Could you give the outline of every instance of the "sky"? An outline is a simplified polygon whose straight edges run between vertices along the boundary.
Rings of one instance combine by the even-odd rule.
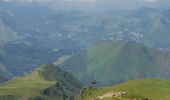
[[[136,9],[140,7],[146,6],[148,7],[163,8],[170,7],[170,0],[2,0],[5,1],[9,1],[7,2],[14,1],[15,1],[23,3],[37,2],[40,3],[50,6],[51,8],[60,9],[66,9],[83,10],[101,10],[108,9],[106,10],[113,9]]]

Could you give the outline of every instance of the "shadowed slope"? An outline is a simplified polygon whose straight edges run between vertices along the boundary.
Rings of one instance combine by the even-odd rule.
[[[0,100],[1,98],[4,100],[18,100],[19,98],[23,99],[25,98],[29,100],[35,100],[39,98],[40,98],[43,100],[63,100],[63,98],[67,98],[67,100],[72,100],[74,97],[79,91],[82,85],[80,84],[78,80],[74,79],[70,74],[61,70],[55,66],[51,64],[47,64],[47,65],[40,66],[40,67],[36,69],[31,73],[22,77],[16,77],[9,81],[0,85]],[[55,87],[53,88],[50,87]]]

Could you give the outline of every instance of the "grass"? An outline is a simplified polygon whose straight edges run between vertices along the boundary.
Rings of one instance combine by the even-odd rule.
[[[129,93],[123,97],[122,99],[114,98],[106,99],[109,100],[128,100],[134,98],[148,98],[150,100],[170,100],[170,94],[169,96],[170,90],[170,80],[156,79],[145,79],[141,80],[137,80],[131,81],[117,85],[116,85],[112,87],[96,88],[86,90],[80,97],[80,100],[90,100],[95,97],[98,96],[102,95],[111,91],[125,91]]]
[[[31,73],[27,75],[20,77],[16,77],[4,83],[0,84],[0,100],[42,100],[63,100],[64,97],[66,100],[70,100],[74,98],[78,93],[82,86],[82,84],[75,78],[70,74],[62,70],[56,66],[52,64],[45,64],[36,69]]]
[[[166,67],[168,62],[170,61],[170,57],[166,56],[170,54],[170,53],[147,47],[140,43],[138,43],[130,41],[101,41],[96,44],[87,50],[77,55],[72,57],[64,62],[62,69],[63,68],[71,73],[76,76],[80,80],[89,84],[89,81],[94,80],[96,80],[97,84],[97,86],[107,86],[130,80],[132,80],[144,78],[156,78],[158,77],[165,78],[169,77],[168,74],[163,73],[169,68]]]
[[[47,81],[42,78],[40,77],[42,76],[40,76],[38,71],[35,71],[31,73],[32,74],[27,75],[24,77],[16,77],[9,81],[0,85],[0,96],[10,95],[21,96],[37,96],[41,95],[40,92],[50,86],[56,83],[53,81]]]

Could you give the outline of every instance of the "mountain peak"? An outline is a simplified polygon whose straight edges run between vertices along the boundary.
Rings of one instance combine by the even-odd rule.
[[[147,47],[143,44],[131,41],[102,41],[93,46],[86,51],[83,51],[83,52],[72,57],[66,61],[65,62],[62,67],[66,70],[70,71],[70,73],[72,73],[79,79],[84,82],[89,83],[91,79],[92,80],[96,80],[97,85],[102,86],[107,86],[112,84],[116,84],[122,82],[133,79],[146,78],[150,78],[150,77],[154,78],[161,77],[169,77],[169,74],[163,72],[168,68],[167,64],[169,63],[170,59],[167,55],[170,55],[170,53],[155,49]],[[161,66],[161,70],[163,71],[160,71],[160,65]]]
[[[47,65],[43,65],[33,71],[29,74],[24,76],[14,78],[6,82],[1,86],[0,87],[0,99],[6,100],[15,100],[14,97],[17,100],[20,98],[26,98],[30,100],[35,99],[37,100],[38,98],[50,100],[55,100],[53,99],[59,100],[66,97],[71,99],[75,97],[74,96],[78,94],[80,89],[81,89],[82,85],[80,82],[68,73],[61,70],[57,67],[51,64],[45,64]],[[10,99],[9,94],[12,98]],[[4,94],[4,91],[8,91],[6,92]],[[7,99],[4,98],[9,98]]]

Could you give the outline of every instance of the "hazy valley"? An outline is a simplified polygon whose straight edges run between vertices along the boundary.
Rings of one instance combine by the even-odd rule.
[[[129,9],[115,9],[111,10],[108,8],[103,9],[95,8],[97,11],[83,10],[73,10],[73,8],[69,10],[62,10],[45,0],[44,2],[36,1],[16,1],[14,0],[8,1],[1,0],[0,3],[0,100],[169,100],[170,86],[170,33],[170,8],[142,6],[135,10]]]

